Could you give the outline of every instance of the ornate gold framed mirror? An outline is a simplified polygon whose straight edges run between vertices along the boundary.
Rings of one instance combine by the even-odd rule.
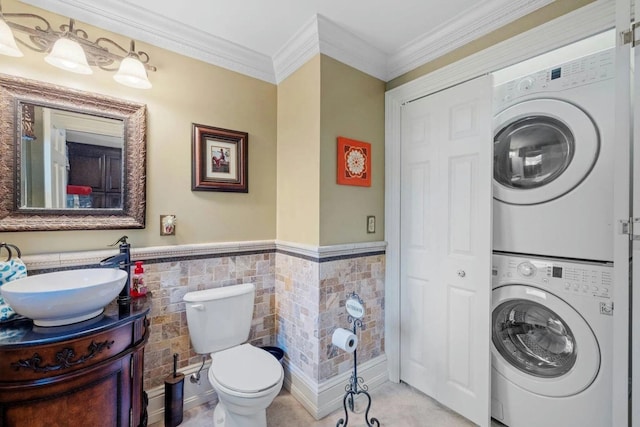
[[[34,231],[145,228],[146,149],[146,105],[40,82],[0,74],[0,169],[0,231]]]

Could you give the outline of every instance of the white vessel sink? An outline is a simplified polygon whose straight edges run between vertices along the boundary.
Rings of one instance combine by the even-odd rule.
[[[92,318],[101,314],[106,306],[120,293],[126,281],[127,275],[125,271],[114,268],[95,268],[61,271],[31,276],[12,281],[0,286],[0,292],[2,296],[15,312],[32,319],[37,326],[60,326],[79,322]]]

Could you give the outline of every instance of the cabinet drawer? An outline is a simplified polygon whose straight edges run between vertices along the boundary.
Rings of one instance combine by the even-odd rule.
[[[21,382],[53,377],[66,374],[89,367],[101,361],[114,357],[131,346],[133,334],[132,323],[105,332],[63,342],[9,350],[0,351],[0,382],[5,384],[9,382]]]

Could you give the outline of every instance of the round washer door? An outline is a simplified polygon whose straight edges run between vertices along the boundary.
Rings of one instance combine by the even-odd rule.
[[[492,368],[509,381],[530,392],[540,395],[552,397],[570,396],[579,393],[591,385],[598,373],[600,366],[600,351],[596,338],[584,318],[564,301],[550,293],[535,287],[515,284],[499,287],[493,290],[492,319]]]
[[[599,153],[599,132],[590,117],[581,109],[569,103],[553,99],[536,99],[522,102],[505,109],[494,117],[494,198],[507,203],[519,205],[527,205],[543,203],[560,197],[570,191],[582,182],[593,168]]]

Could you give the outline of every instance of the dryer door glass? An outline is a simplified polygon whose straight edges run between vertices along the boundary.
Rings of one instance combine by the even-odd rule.
[[[573,334],[566,322],[550,309],[536,302],[520,299],[506,301],[496,307],[493,313],[493,326],[492,339],[496,348],[505,360],[518,369],[524,372],[538,377],[549,378],[559,377],[571,370],[575,363],[577,357],[575,339]]]
[[[554,180],[564,172],[571,162],[574,152],[574,139],[572,133],[566,125],[555,118],[543,116],[530,116],[511,123],[497,133],[494,142],[494,179],[499,183],[509,188],[520,189],[529,189],[543,186]]]

